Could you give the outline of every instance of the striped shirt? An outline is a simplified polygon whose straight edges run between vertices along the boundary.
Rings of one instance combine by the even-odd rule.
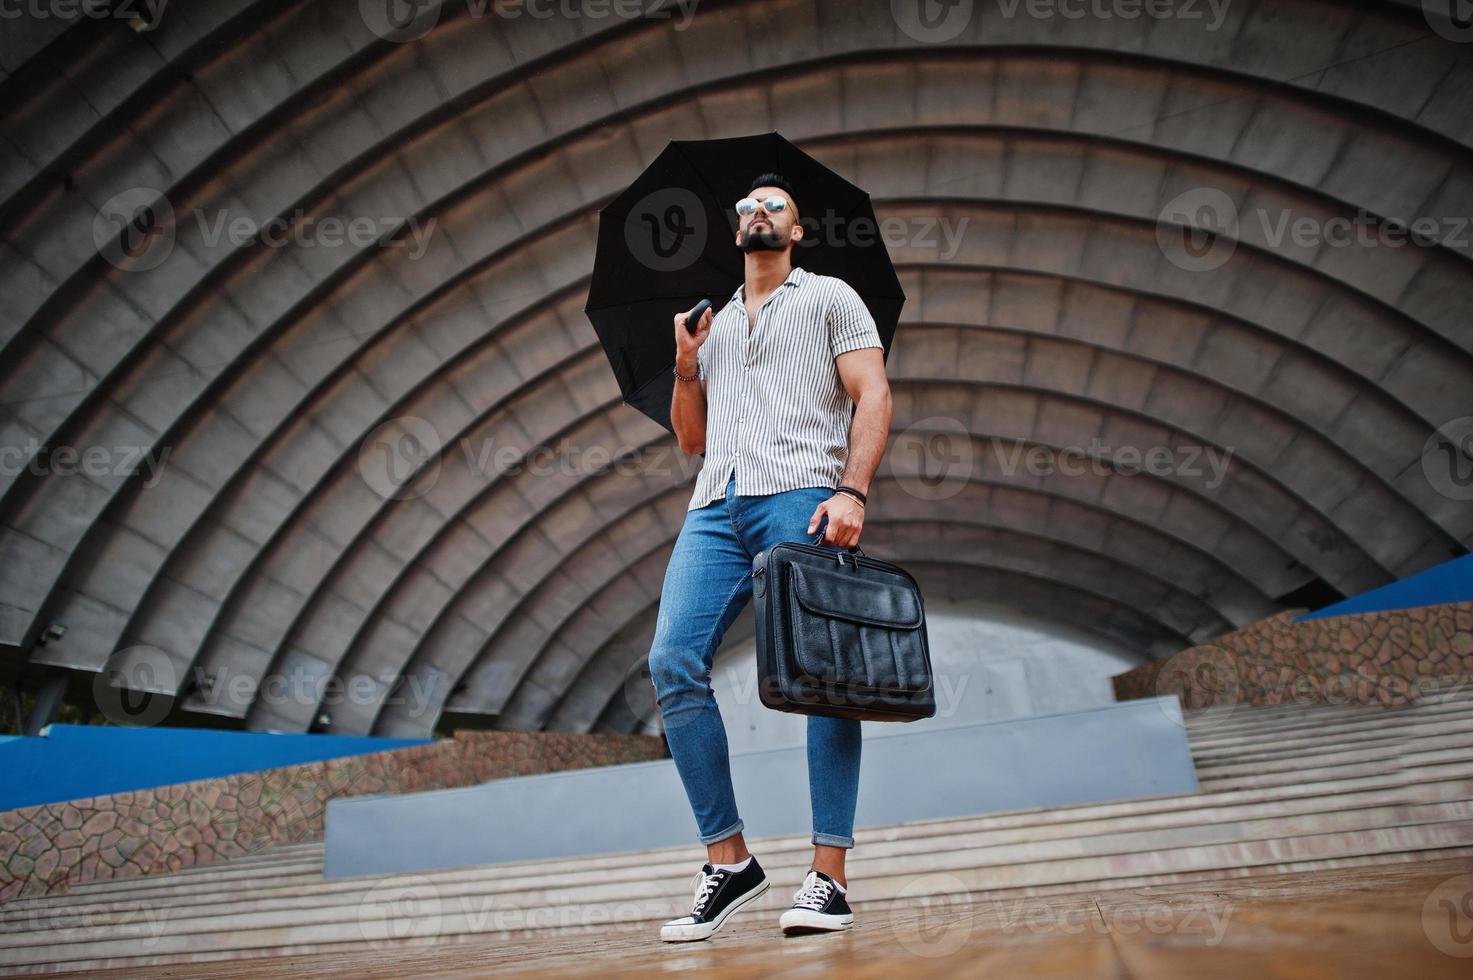
[[[734,471],[737,495],[760,495],[807,487],[835,487],[842,479],[848,454],[848,437],[854,403],[843,386],[834,360],[843,353],[864,347],[883,347],[875,322],[856,291],[842,280],[795,267],[767,299],[749,333],[743,284],[714,318],[709,335],[698,352],[698,376],[707,382],[706,452],[687,511],[721,500]]]

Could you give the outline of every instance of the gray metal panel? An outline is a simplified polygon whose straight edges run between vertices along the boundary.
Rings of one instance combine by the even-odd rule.
[[[921,721],[865,742],[856,825],[861,828],[914,820],[1192,792],[1198,785],[1177,699],[1170,697],[1130,701],[1079,711],[966,726],[927,729]],[[472,787],[407,795],[341,798],[328,803],[324,877],[413,871],[653,848],[697,842],[696,827],[673,761],[666,760],[497,780]],[[732,756],[732,773],[748,836],[800,834],[811,830],[805,749],[790,747]]]

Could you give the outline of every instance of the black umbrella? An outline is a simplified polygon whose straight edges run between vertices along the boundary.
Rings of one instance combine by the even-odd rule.
[[[744,279],[743,254],[734,243],[738,220],[733,207],[760,173],[777,172],[792,182],[806,237],[792,249],[793,264],[812,272],[842,278],[859,293],[875,320],[887,358],[905,297],[883,242],[868,194],[774,133],[706,141],[671,141],[654,162],[601,212],[594,272],[585,309],[609,358],[626,402],[668,428],[675,356],[672,317],[709,298],[718,313]]]

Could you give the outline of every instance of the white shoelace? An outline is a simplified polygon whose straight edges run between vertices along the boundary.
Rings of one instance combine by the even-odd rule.
[[[794,894],[794,907],[820,911],[828,901],[835,887],[828,881],[818,876],[816,872],[810,871],[804,880],[803,886]]]
[[[692,879],[693,891],[693,906],[691,914],[692,917],[698,916],[720,883],[722,876],[718,870],[708,874],[703,871],[697,871]]]

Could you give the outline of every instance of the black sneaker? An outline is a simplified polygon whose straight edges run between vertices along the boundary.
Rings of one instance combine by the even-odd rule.
[[[765,892],[770,884],[754,855],[747,866],[738,872],[714,868],[708,863],[694,876],[694,905],[690,915],[665,922],[661,929],[661,939],[668,942],[694,941],[707,939],[719,929],[730,915]]]
[[[798,935],[815,932],[847,930],[853,925],[853,915],[844,895],[831,877],[817,870],[810,870],[805,878],[802,886],[795,895],[793,907],[781,915],[779,922],[784,935]]]

